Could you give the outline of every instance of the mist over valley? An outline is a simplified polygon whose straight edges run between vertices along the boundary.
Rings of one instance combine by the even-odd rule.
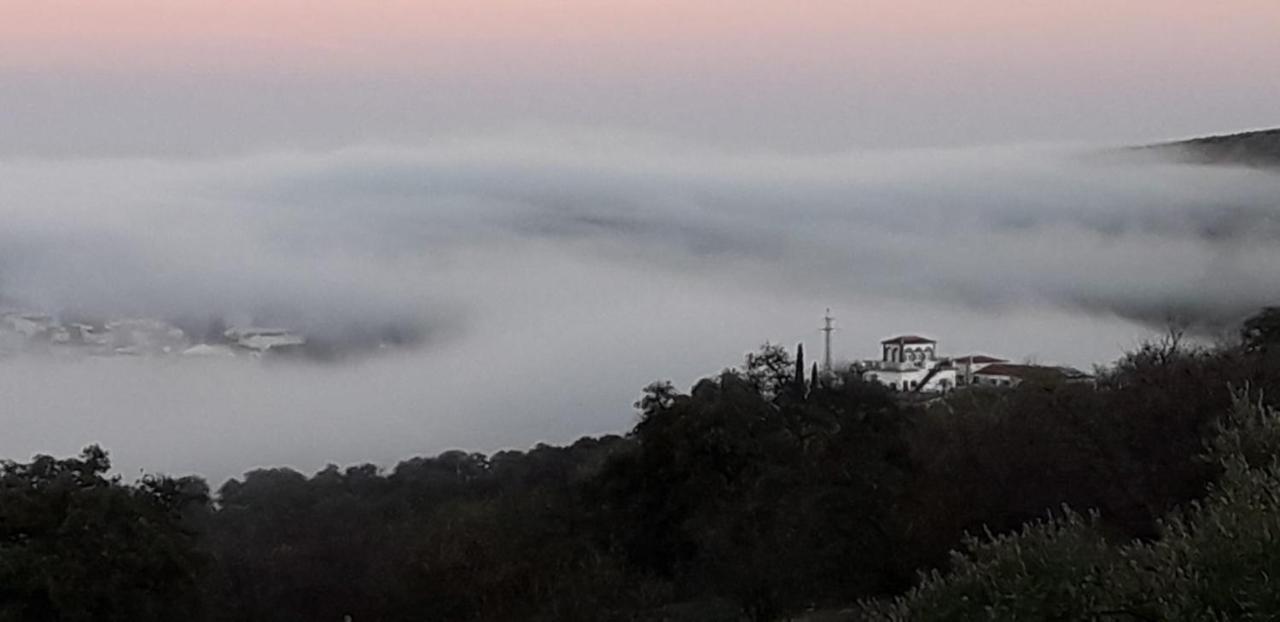
[[[1210,341],[1266,302],[1280,286],[1279,175],[1266,167],[1209,166],[1145,152],[1096,158],[1111,147],[1052,146],[847,152],[821,156],[721,149],[629,133],[573,131],[446,138],[415,148],[367,147],[161,162],[147,159],[8,159],[0,162],[0,294],[7,311],[98,323],[142,318],[182,329],[182,348],[225,344],[227,328],[268,327],[296,333],[312,345],[300,357],[139,357],[135,360],[70,360],[25,349],[1,359],[0,390],[12,421],[0,451],[68,453],[92,441],[114,448],[122,468],[232,475],[254,465],[290,464],[308,471],[329,462],[387,461],[457,447],[491,450],[626,428],[638,389],[660,377],[683,384],[732,362],[761,341],[817,344],[819,319],[827,307],[839,318],[835,352],[842,360],[869,357],[882,337],[905,331],[930,334],[955,353],[973,351],[1088,369],[1174,324]]]

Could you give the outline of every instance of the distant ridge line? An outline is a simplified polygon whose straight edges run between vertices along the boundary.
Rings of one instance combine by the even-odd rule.
[[[1276,128],[1227,134],[1215,135],[1148,145],[1132,148],[1141,151],[1158,152],[1184,162],[1211,165],[1231,165],[1269,168],[1280,167],[1280,128]]]

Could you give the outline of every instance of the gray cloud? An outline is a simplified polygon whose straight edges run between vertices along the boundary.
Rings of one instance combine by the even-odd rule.
[[[1232,321],[1271,299],[1278,281],[1270,248],[1280,235],[1280,176],[1265,171],[1200,167],[1161,162],[1081,159],[1069,150],[1031,149],[924,151],[820,157],[738,156],[649,143],[637,148],[609,148],[587,139],[586,144],[537,146],[496,142],[397,153],[355,152],[323,157],[242,191],[249,195],[263,190],[310,218],[340,218],[352,209],[370,218],[364,240],[385,249],[429,239],[447,243],[496,235],[607,244],[597,251],[710,274],[736,261],[759,262],[780,282],[808,281],[907,297],[984,304],[1048,303],[1162,323],[1171,317],[1212,326]],[[352,227],[341,227],[344,239],[351,239]]]

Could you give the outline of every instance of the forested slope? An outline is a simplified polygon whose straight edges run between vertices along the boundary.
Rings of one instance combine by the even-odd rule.
[[[406,460],[388,471],[371,466],[332,467],[310,476],[285,469],[256,470],[211,492],[200,480],[156,477],[132,484],[108,477],[106,455],[92,447],[79,459],[3,463],[0,482],[0,620],[156,620],[261,621],[372,620],[775,620],[820,610],[851,619],[963,619],[981,599],[1026,603],[994,619],[1024,619],[1040,605],[1067,612],[1143,606],[1142,612],[1197,612],[1214,590],[1233,589],[1246,596],[1280,564],[1280,548],[1253,549],[1253,539],[1210,539],[1201,525],[1219,518],[1267,527],[1280,519],[1274,504],[1248,505],[1280,494],[1271,471],[1275,416],[1264,410],[1280,393],[1280,309],[1271,308],[1245,323],[1238,342],[1210,348],[1188,346],[1174,335],[1136,350],[1100,372],[1097,384],[1025,384],[1013,390],[966,389],[927,403],[909,402],[849,374],[838,382],[816,381],[788,351],[771,346],[685,392],[658,382],[643,391],[634,428],[623,434],[491,455],[457,452]],[[1160,582],[1151,574],[1123,574],[1122,552],[1132,550],[1165,565],[1207,554],[1194,583]],[[1082,605],[1056,590],[1096,568],[1115,573]],[[1250,429],[1251,449],[1233,449],[1223,430]],[[1064,547],[1073,552],[1063,569],[1034,561]],[[1067,508],[1090,517],[1025,528]],[[1002,538],[969,543],[967,556],[949,557],[969,533]],[[1280,614],[1271,601],[1258,600],[1247,611],[1263,616]],[[1155,606],[1164,589],[1190,604]],[[1000,578],[998,584],[968,585],[975,573]],[[1183,523],[1160,522],[1179,511],[1190,511]]]

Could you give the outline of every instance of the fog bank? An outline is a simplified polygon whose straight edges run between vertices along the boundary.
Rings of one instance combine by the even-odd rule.
[[[66,454],[97,440],[112,451],[122,470],[200,471],[218,480],[255,465],[288,464],[311,470],[327,462],[392,461],[454,447],[489,450],[627,428],[631,402],[646,382],[665,377],[682,384],[738,360],[744,351],[767,339],[817,348],[817,322],[827,306],[839,317],[838,356],[871,356],[880,337],[918,331],[939,338],[943,353],[983,352],[1084,366],[1108,360],[1172,319],[1212,335],[1269,301],[1280,291],[1280,176],[1265,171],[1085,157],[1092,148],[1047,147],[859,153],[825,156],[725,152],[650,136],[573,132],[444,138],[413,149],[370,146],[323,152],[280,152],[211,160],[0,159],[0,303],[55,314],[169,318],[221,316],[270,322],[331,337],[407,326],[427,336],[418,346],[332,365],[278,364],[267,361],[47,360],[18,357],[0,362],[1,456],[24,457],[39,450]]]

